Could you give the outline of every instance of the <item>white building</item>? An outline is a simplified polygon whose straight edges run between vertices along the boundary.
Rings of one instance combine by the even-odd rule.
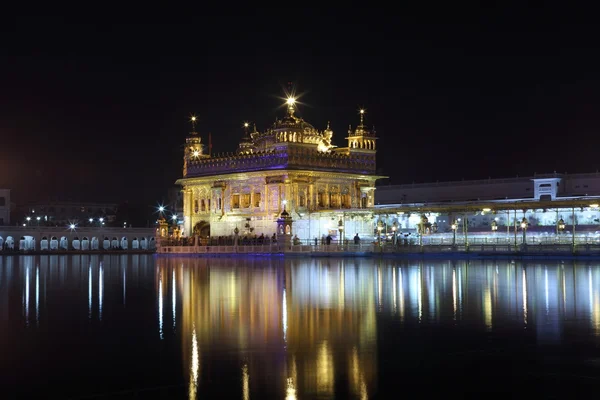
[[[466,221],[469,232],[489,232],[493,229],[498,232],[508,232],[519,228],[525,217],[529,232],[556,233],[560,231],[569,232],[576,228],[580,232],[600,232],[600,173],[569,174],[559,174],[555,173],[512,178],[378,186],[375,194],[376,207],[385,226],[390,226],[396,223],[396,229],[400,231],[416,231],[424,216],[435,231],[440,233],[451,232],[453,222],[461,228]]]

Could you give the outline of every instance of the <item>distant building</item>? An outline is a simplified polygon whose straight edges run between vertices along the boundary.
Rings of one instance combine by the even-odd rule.
[[[0,189],[0,225],[10,225],[11,204],[10,199],[10,189]]]
[[[503,231],[518,229],[525,220],[527,228],[550,233],[558,233],[563,230],[572,231],[576,226],[581,231],[600,231],[600,173],[564,174],[554,173],[512,178],[456,181],[382,186],[377,187],[375,195],[376,208],[386,229],[391,228],[395,222],[395,230],[412,231],[419,231],[419,226],[432,226],[431,233],[451,232],[453,222],[461,229],[466,220],[470,231]]]
[[[19,207],[19,223],[35,225],[35,224],[55,226],[56,225],[66,225],[72,223],[82,226],[99,225],[103,222],[106,226],[115,221],[118,208],[118,204],[106,203],[99,203],[56,201],[50,201],[48,202],[42,202],[30,203]],[[92,218],[92,222],[88,221]]]
[[[376,193],[376,204],[383,204],[466,201],[495,200],[520,199],[553,200],[558,197],[576,197],[596,195],[600,195],[600,173],[566,174],[558,174],[554,173],[524,177],[493,179],[452,181],[443,182],[379,186]]]

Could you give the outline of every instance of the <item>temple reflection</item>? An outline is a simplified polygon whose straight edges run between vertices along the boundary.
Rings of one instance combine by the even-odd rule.
[[[381,306],[386,292],[383,277],[387,269],[379,266],[375,271],[369,266],[372,261],[354,259],[344,260],[315,259],[308,262],[304,260],[289,260],[286,264],[286,287],[288,291],[287,315],[288,327],[287,333],[289,354],[293,354],[294,367],[288,370],[295,370],[298,397],[333,396],[338,382],[347,379],[349,393],[360,397],[363,391],[375,392],[377,356],[376,341],[377,328],[375,319],[377,308]],[[377,305],[374,299],[377,293]]]
[[[245,396],[274,376],[281,376],[277,386],[280,394],[289,399],[323,395],[330,396],[335,393],[336,381],[348,379],[349,391],[363,397],[369,390],[373,390],[376,374],[376,344],[375,300],[372,295],[375,289],[376,277],[372,272],[356,263],[333,263],[317,261],[311,263],[276,260],[236,260],[235,264],[222,260],[185,260],[159,259],[159,294],[163,284],[160,277],[174,274],[182,306],[181,325],[185,368],[190,371],[190,397],[194,398],[201,390],[203,379],[200,360],[206,362],[217,355],[215,349],[234,349],[238,351],[242,379],[241,396]],[[335,367],[340,365],[346,365],[339,372]]]

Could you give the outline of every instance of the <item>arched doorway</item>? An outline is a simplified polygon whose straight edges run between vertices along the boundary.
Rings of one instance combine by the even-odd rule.
[[[193,229],[193,235],[198,236],[205,237],[210,236],[210,223],[207,221],[201,221],[197,223],[196,224]]]

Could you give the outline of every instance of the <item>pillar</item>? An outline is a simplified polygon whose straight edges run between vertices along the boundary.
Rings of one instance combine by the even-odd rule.
[[[184,220],[184,234],[187,236],[191,236],[193,232],[192,233],[193,225],[193,193],[191,189],[185,189],[184,196],[184,204],[183,208]]]

